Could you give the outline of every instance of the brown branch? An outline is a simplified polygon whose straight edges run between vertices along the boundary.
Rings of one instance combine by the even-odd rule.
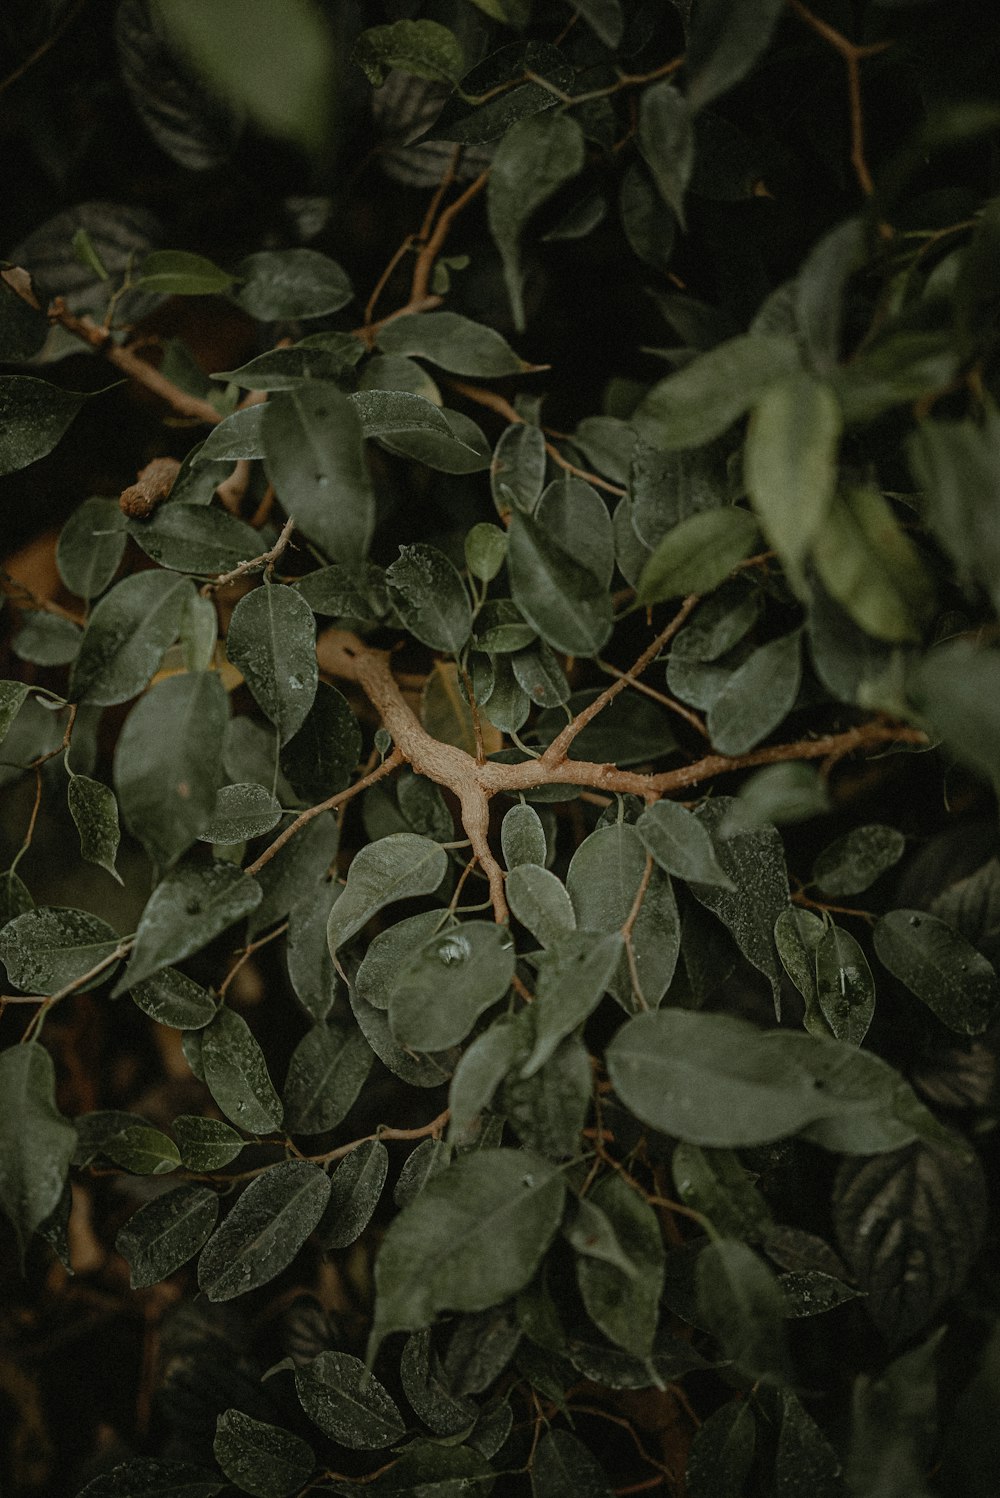
[[[29,71],[61,38],[75,20],[88,0],[77,0],[52,33],[15,69],[0,81],[0,95],[4,92]]]
[[[489,167],[469,184],[460,196],[441,213],[433,232],[419,252],[414,269],[409,300],[411,304],[422,302],[428,295],[431,276],[435,262],[442,249],[454,222],[464,209],[485,187],[489,177]]]
[[[628,685],[687,721],[703,737],[708,738],[708,730],[699,715],[680,702],[636,679],[631,672],[624,672],[610,663],[595,657],[595,663],[601,671],[623,680]]]
[[[16,589],[21,598],[34,610],[46,612],[66,619],[82,628],[86,620],[80,615],[49,599],[43,598],[35,593],[31,588],[13,575],[6,568],[0,567],[0,580],[7,588]],[[21,603],[15,598],[14,605],[21,608]]]
[[[208,596],[213,592],[259,569],[265,569],[269,574],[288,546],[295,526],[294,517],[289,517],[285,522],[279,537],[271,548],[254,558],[242,562],[229,572],[203,584],[201,591],[204,596]]]

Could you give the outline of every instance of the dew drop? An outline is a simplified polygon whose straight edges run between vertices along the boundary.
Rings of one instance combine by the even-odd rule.
[[[912,915],[908,918],[908,922],[911,927],[916,928],[921,925],[921,918],[917,915]]]

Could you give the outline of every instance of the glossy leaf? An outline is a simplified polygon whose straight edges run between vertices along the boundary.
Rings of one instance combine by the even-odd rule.
[[[277,729],[282,744],[286,743],[303,725],[315,698],[318,680],[315,644],[315,619],[307,603],[291,587],[267,585],[252,590],[238,603],[232,614],[226,643],[228,657],[240,671],[259,706]]]
[[[295,1371],[295,1387],[300,1402],[307,1415],[327,1436],[351,1450],[378,1450],[394,1444],[404,1436],[405,1427],[396,1404],[379,1380],[356,1358],[345,1352],[325,1351]]]
[[[55,1208],[62,1192],[76,1144],[76,1134],[71,1124],[60,1114],[55,1101],[55,1070],[49,1052],[36,1041],[8,1047],[0,1056],[0,1206],[13,1227],[22,1264],[29,1239]]]
[[[1000,998],[1000,988],[994,966],[948,924],[935,916],[914,910],[893,910],[879,920],[873,933],[877,958],[949,1028],[965,1035],[981,1033],[994,1017]]]
[[[269,1075],[264,1055],[243,1017],[222,1005],[211,1023],[200,1034],[201,1062],[205,1080],[219,1109],[237,1126],[260,1133],[270,1133],[281,1125],[283,1114],[282,1106]]]
[[[185,1183],[146,1203],[132,1215],[116,1237],[115,1249],[129,1264],[132,1289],[145,1288],[166,1278],[190,1259],[201,1249],[215,1228],[219,1209],[219,1195],[210,1187],[193,1183]]]
[[[305,1160],[290,1160],[271,1166],[264,1174],[252,1180],[202,1252],[198,1266],[198,1287],[214,1302],[229,1300],[269,1282],[289,1264],[320,1220],[329,1194],[329,1179],[319,1167]]]
[[[693,593],[708,593],[725,581],[729,574],[752,549],[758,533],[757,522],[746,511],[730,507],[691,515],[667,533],[646,562],[638,582],[638,596],[642,602],[653,603]]]
[[[870,1026],[875,1010],[875,984],[862,948],[850,933],[835,925],[830,925],[817,942],[814,954],[818,1005],[836,1039],[860,1046]]]
[[[190,579],[153,570],[135,574],[122,580],[98,602],[91,614],[80,650],[70,674],[69,694],[72,700],[104,706],[125,702],[143,690],[158,667],[165,650],[176,639],[184,613],[194,589]]]
[[[94,967],[104,962],[119,947],[120,939],[107,923],[84,911],[70,908],[37,907],[17,916],[0,931],[0,957],[13,984],[25,992],[51,994],[68,985],[77,984]],[[110,964],[95,981],[105,981],[113,969]]]
[[[0,378],[0,474],[6,474],[23,468],[43,457],[56,446],[87,399],[85,394],[64,390],[43,380],[23,375],[5,375]]]
[[[350,866],[346,887],[331,912],[328,930],[329,947],[334,952],[360,930],[374,913],[397,900],[434,892],[442,882],[448,866],[447,855],[439,845],[427,838],[408,833],[396,833],[361,848]]]
[[[260,1498],[287,1498],[307,1484],[316,1464],[313,1451],[304,1440],[288,1431],[256,1419],[232,1407],[218,1416],[213,1446],[215,1458],[223,1472],[240,1490]]]

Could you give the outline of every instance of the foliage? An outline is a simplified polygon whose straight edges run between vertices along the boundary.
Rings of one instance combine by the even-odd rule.
[[[1000,784],[999,98],[988,7],[908,1],[454,0],[368,5],[121,0],[7,23],[21,61],[0,88],[46,93],[78,28],[105,29],[88,79],[129,98],[159,189],[72,205],[37,187],[0,275],[0,495],[13,527],[38,474],[41,537],[6,558],[7,664],[0,691],[6,871],[0,877],[0,1208],[15,1297],[58,1321],[83,1287],[146,1327],[134,1415],[63,1467],[22,1434],[3,1452],[12,1491],[132,1498],[324,1493],[601,1495],[639,1491],[752,1498],[987,1494],[995,1483],[998,1307],[996,1243],[1000,890],[995,794]],[[0,1353],[0,1390],[30,1435],[34,1408]],[[124,473],[105,452],[108,409],[123,430]]]

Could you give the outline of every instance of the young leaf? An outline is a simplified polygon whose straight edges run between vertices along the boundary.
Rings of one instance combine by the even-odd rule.
[[[283,1113],[281,1104],[270,1078],[263,1053],[244,1019],[229,1008],[221,1006],[209,1026],[199,1033],[204,1078],[218,1107],[234,1124],[249,1131],[269,1134],[281,1125]]]
[[[280,742],[285,745],[303,724],[315,699],[318,680],[315,640],[315,618],[307,603],[291,588],[275,584],[258,587],[243,597],[233,611],[226,642],[228,658],[242,673],[255,700],[278,731]]]
[[[533,808],[522,802],[508,809],[501,824],[501,845],[505,862],[509,871],[522,864],[546,865],[547,847],[545,832],[540,818]]]
[[[332,1176],[330,1197],[318,1230],[320,1241],[327,1252],[346,1247],[356,1241],[364,1231],[376,1208],[386,1181],[389,1164],[388,1150],[380,1140],[366,1140],[350,1153],[337,1167]]]
[[[472,377],[491,378],[523,373],[532,367],[512,350],[506,340],[492,328],[453,312],[431,312],[395,318],[379,331],[377,341],[385,353],[423,358],[453,373]]]
[[[84,911],[70,908],[38,907],[26,911],[7,923],[0,933],[0,957],[13,984],[25,992],[51,994],[70,984],[75,984],[94,967],[110,957],[120,943],[120,938],[107,923]],[[104,982],[112,971],[108,967],[95,981]]]
[[[76,1145],[76,1134],[70,1122],[61,1115],[55,1103],[55,1068],[46,1048],[34,1041],[9,1047],[0,1054],[0,1205],[13,1227],[22,1264],[29,1239],[54,1210],[60,1198]]]
[[[65,390],[33,377],[18,375],[0,376],[0,474],[6,474],[23,468],[43,457],[55,447],[87,399],[87,394]]]
[[[368,549],[374,525],[375,500],[363,448],[361,416],[353,403],[332,383],[316,380],[267,401],[262,428],[266,472],[282,502],[304,535],[328,555],[340,561],[360,560]]]
[[[763,392],[799,365],[799,355],[792,337],[762,334],[746,334],[729,340],[694,359],[690,364],[655,384],[638,405],[631,420],[640,438],[664,452],[700,446],[723,432],[753,405]]]
[[[288,1498],[308,1483],[316,1464],[314,1453],[305,1441],[288,1431],[256,1419],[236,1409],[229,1409],[218,1416],[213,1446],[214,1457],[225,1474],[241,1491],[262,1498]]]
[[[405,627],[431,649],[457,654],[467,641],[472,627],[471,605],[461,576],[445,554],[428,544],[400,547],[399,559],[390,565],[385,574],[391,597]]]
[[[217,673],[202,671],[169,676],[157,681],[132,709],[118,738],[113,765],[114,786],[125,825],[141,841],[157,865],[170,866],[183,854],[207,824],[214,809],[217,789],[222,778],[221,747],[229,711],[227,694]]]
[[[215,1228],[219,1209],[219,1195],[210,1187],[193,1183],[185,1183],[145,1203],[119,1231],[115,1241],[115,1249],[129,1263],[131,1288],[136,1289],[148,1287],[168,1277],[201,1249]]]
[[[405,1426],[395,1403],[385,1388],[357,1358],[345,1352],[324,1351],[307,1363],[295,1369],[295,1387],[302,1408],[318,1428],[340,1445],[352,1450],[378,1450],[394,1445],[405,1435]]]
[[[342,1028],[319,1023],[306,1033],[292,1054],[283,1094],[286,1127],[290,1133],[319,1134],[333,1128],[343,1119],[357,1098],[371,1069],[373,1054],[362,1033],[354,1027],[345,1032]]]
[[[261,897],[260,888],[256,881],[229,863],[217,862],[213,864],[191,864],[175,868],[155,888],[141,915],[129,964],[114,992],[116,996],[172,963],[180,961],[205,946],[220,933],[259,905]]]
[[[397,972],[389,997],[389,1023],[394,1037],[405,1046],[424,1051],[442,1050],[465,1039],[479,1015],[503,998],[513,977],[516,958],[509,932],[489,921],[467,921],[430,936],[415,949]]]
[[[486,1309],[518,1291],[531,1278],[559,1226],[565,1190],[564,1177],[556,1166],[525,1150],[489,1149],[462,1156],[432,1181],[389,1227],[376,1263],[376,1304],[373,1347],[393,1330],[415,1330],[430,1323],[440,1310],[476,1311]]]
[[[827,895],[837,898],[859,894],[867,889],[903,856],[906,838],[897,829],[881,824],[868,824],[854,829],[835,840],[820,853],[813,864],[813,879]]]
[[[370,917],[386,905],[400,899],[433,893],[442,882],[448,867],[448,855],[438,844],[427,838],[408,833],[396,833],[363,847],[355,857],[349,869],[346,887],[331,911],[328,929],[329,948],[334,952],[362,928]]]
[[[99,782],[82,775],[73,775],[67,789],[68,807],[79,834],[81,857],[107,870],[117,882],[123,883],[115,865],[120,836],[117,801],[111,790]]]
[[[801,630],[796,630],[757,649],[729,678],[708,709],[707,726],[713,747],[723,755],[740,755],[751,749],[783,722],[796,700],[801,679]]]
[[[637,595],[640,601],[650,604],[693,593],[708,593],[725,581],[729,574],[752,549],[758,533],[758,527],[754,517],[743,510],[728,507],[691,515],[681,521],[663,537],[644,566],[637,587]]]
[[[505,560],[507,548],[506,533],[496,526],[486,522],[480,522],[466,534],[464,545],[466,564],[473,576],[482,581],[489,582],[498,574]]]
[[[664,870],[678,877],[735,891],[735,886],[717,860],[711,838],[703,824],[690,812],[678,803],[662,800],[644,809],[634,825],[646,849]]]
[[[955,930],[936,916],[913,910],[893,910],[881,918],[874,929],[875,953],[886,968],[917,996],[948,1028],[965,1035],[981,1034],[995,1015],[1000,997],[1000,985],[993,965]]]
[[[609,1173],[593,1188],[589,1200],[609,1217],[617,1239],[636,1272],[629,1277],[617,1266],[592,1256],[577,1259],[577,1280],[587,1313],[604,1334],[639,1360],[652,1357],[664,1276],[665,1253],[659,1224],[654,1210],[620,1177]]]
[[[338,311],[351,300],[353,293],[350,281],[341,266],[327,256],[309,248],[260,251],[243,260],[237,268],[241,284],[235,298],[250,316],[261,321],[293,320],[319,317]]]
[[[488,187],[487,204],[490,230],[501,256],[515,327],[523,332],[525,321],[520,245],[523,232],[535,211],[565,182],[579,173],[584,164],[584,138],[579,125],[568,113],[525,117],[506,132],[494,156]]]
[[[185,610],[194,589],[190,579],[151,569],[123,579],[97,603],[89,619],[81,647],[70,674],[69,699],[105,707],[124,702],[140,693],[158,667],[165,650],[176,639]]]
[[[203,1249],[198,1266],[198,1287],[214,1302],[229,1300],[269,1282],[291,1262],[322,1216],[330,1190],[329,1179],[320,1167],[304,1160],[286,1160],[270,1167],[247,1186],[221,1226]]]

